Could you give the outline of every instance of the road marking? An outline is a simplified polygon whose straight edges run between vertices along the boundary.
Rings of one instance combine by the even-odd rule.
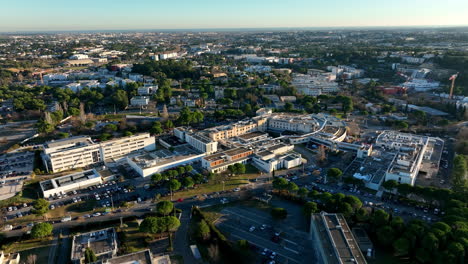
[[[277,252],[277,255],[281,256],[291,261],[296,263],[300,263],[300,262],[294,259]],[[249,242],[250,243],[256,245],[256,246],[261,248],[265,248],[264,246],[260,245],[257,243],[251,241],[247,239]],[[242,239],[246,239],[242,237],[234,234],[233,234],[230,236],[236,237],[242,240]]]
[[[228,210],[223,210],[225,211],[232,214],[236,215],[236,216],[244,218],[258,224],[259,225],[263,224],[259,222],[251,219],[252,218],[247,217],[243,215],[241,215],[235,212]]]
[[[299,252],[291,249],[287,247],[282,247],[285,249],[299,255]]]
[[[298,245],[298,244],[292,241],[287,239],[282,239],[285,241],[294,245]]]

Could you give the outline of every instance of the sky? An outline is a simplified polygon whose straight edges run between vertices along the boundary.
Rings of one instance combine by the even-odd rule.
[[[0,32],[25,31],[95,30],[170,29],[199,29],[250,28],[346,27],[441,26],[468,26],[468,0],[303,0],[163,0],[45,0],[0,0]]]

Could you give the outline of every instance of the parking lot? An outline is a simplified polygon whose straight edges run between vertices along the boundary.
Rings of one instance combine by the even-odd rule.
[[[288,215],[287,219],[279,221],[272,218],[268,212],[256,208],[243,206],[234,206],[225,208],[220,212],[223,216],[216,221],[216,224],[223,233],[228,234],[230,239],[234,241],[241,240],[247,240],[250,244],[254,246],[257,257],[257,263],[315,263],[315,257],[311,238],[308,233],[303,231],[302,228],[297,229],[297,217],[304,218],[304,215],[297,215],[296,211]]]
[[[19,153],[7,154],[0,155],[0,200],[6,199],[14,196],[18,192],[22,189],[24,180],[28,179],[31,173],[33,168],[34,154],[33,152],[23,152]]]

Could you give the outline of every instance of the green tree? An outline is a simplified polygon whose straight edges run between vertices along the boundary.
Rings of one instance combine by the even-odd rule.
[[[285,219],[287,216],[287,210],[283,208],[275,207],[276,208],[272,208],[271,212],[271,216],[276,219]]]
[[[169,181],[169,188],[174,191],[176,191],[180,189],[181,188],[181,184],[177,179],[173,179]]]
[[[123,90],[119,89],[111,96],[111,98],[112,102],[120,109],[125,109],[128,105],[129,101],[128,99],[127,92]]]
[[[314,202],[306,202],[303,207],[303,211],[306,216],[310,216],[312,213],[316,213],[318,211],[318,207],[316,203]]]
[[[33,226],[31,230],[31,237],[34,238],[41,238],[46,237],[52,234],[53,228],[52,224],[44,222],[42,223],[38,223]]]
[[[340,169],[336,168],[329,168],[327,172],[327,176],[333,180],[336,181],[340,180],[341,177],[343,173]]]
[[[210,238],[210,229],[208,225],[205,220],[202,219],[197,225],[196,228],[196,235],[199,239],[204,241]]]
[[[287,190],[290,192],[295,192],[299,190],[299,187],[293,182],[289,182],[287,186]]]
[[[85,253],[85,263],[93,263],[97,261],[97,258],[94,252],[91,248],[87,247],[86,246]]]
[[[459,190],[465,189],[467,186],[467,179],[466,181],[467,173],[468,169],[466,159],[463,155],[456,155],[453,161],[452,180],[454,188],[454,189]]]
[[[393,180],[387,180],[389,181],[385,181],[382,185],[386,190],[391,191],[397,187],[398,185],[397,181]]]
[[[307,189],[308,188],[302,187],[298,189],[297,193],[300,197],[304,198],[305,196],[306,198],[309,192]]]
[[[376,227],[380,227],[386,225],[388,222],[389,218],[389,214],[383,210],[382,209],[378,209],[380,210],[375,211],[372,217],[372,221],[373,223]]]
[[[193,167],[190,165],[186,165],[185,168],[185,172],[188,173],[192,172],[193,171]]]
[[[394,240],[394,233],[393,229],[389,226],[382,226],[384,227],[380,227],[377,231],[377,238],[379,242],[380,243],[385,246],[387,246],[391,245]]]
[[[185,174],[186,170],[185,172],[185,167],[181,166],[177,168],[177,170],[179,174],[180,175],[181,175]]]
[[[167,216],[162,218],[163,228],[164,226],[164,231],[169,232],[174,232],[179,228],[181,224],[178,218],[174,216]]]
[[[151,180],[153,183],[157,183],[161,181],[163,178],[161,174],[160,173],[156,173],[151,176]]]
[[[44,214],[48,212],[49,208],[49,202],[46,200],[42,198],[38,198],[40,199],[35,200],[33,204],[33,213],[39,216],[43,216]]]
[[[189,187],[187,188],[193,187],[194,183],[195,184],[193,179],[191,178],[193,177],[185,177],[182,181],[182,183],[184,187]]]
[[[274,179],[272,183],[274,189],[279,190],[283,190],[287,189],[288,185],[288,181],[287,180],[283,178],[278,177]]]
[[[160,218],[156,217],[146,217],[142,222],[139,227],[140,232],[152,234],[162,233],[164,227],[163,226],[161,221]]]
[[[168,201],[160,201],[156,206],[156,212],[161,215],[165,215],[164,216],[168,215],[174,210],[174,206],[172,202]]]
[[[362,203],[360,199],[355,196],[351,195],[347,195],[344,199],[345,202],[350,204],[352,206],[354,210],[356,210],[362,207]]]
[[[393,242],[393,248],[396,256],[405,256],[409,254],[410,246],[410,242],[407,238],[403,237],[402,237]]]

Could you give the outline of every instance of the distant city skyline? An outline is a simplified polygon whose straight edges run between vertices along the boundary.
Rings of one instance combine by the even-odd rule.
[[[350,1],[338,0],[323,1],[311,0],[292,0],[288,1],[266,0],[247,0],[227,1],[203,0],[195,1],[181,0],[177,1],[143,0],[130,1],[116,0],[83,0],[72,4],[68,1],[50,0],[39,1],[26,0],[3,3],[0,19],[0,32],[29,31],[71,31],[104,30],[211,29],[279,28],[315,28],[380,27],[467,26],[468,0],[449,0],[445,1],[431,0],[414,0],[410,1],[398,0],[389,1],[361,0]]]

